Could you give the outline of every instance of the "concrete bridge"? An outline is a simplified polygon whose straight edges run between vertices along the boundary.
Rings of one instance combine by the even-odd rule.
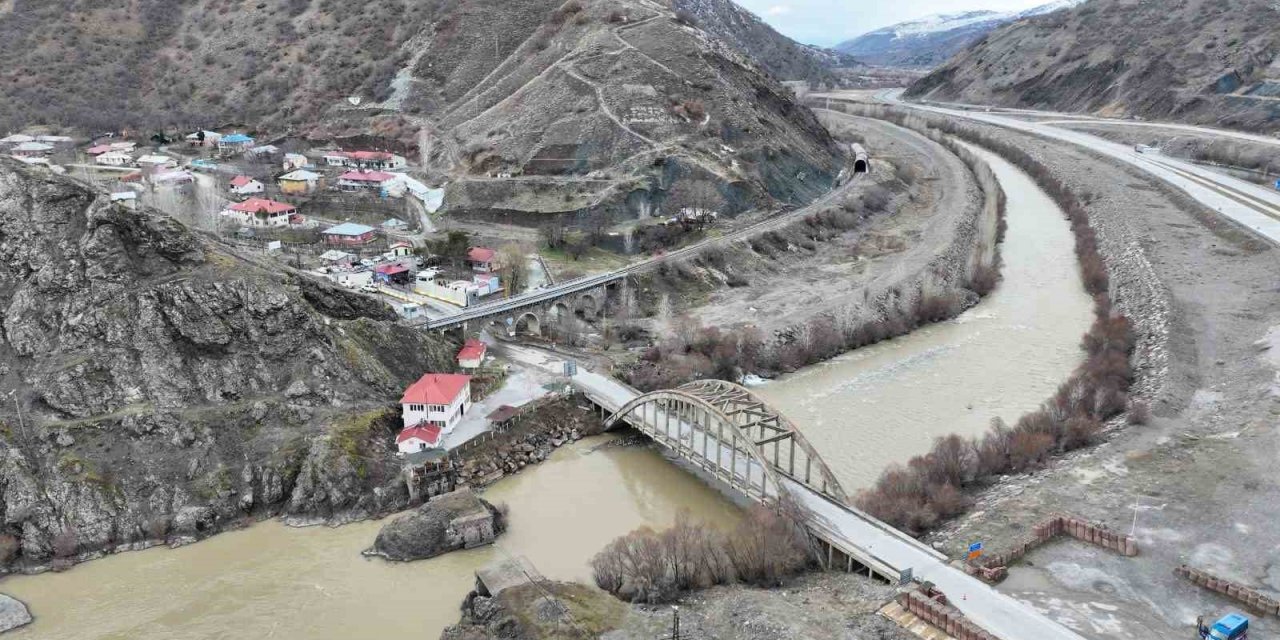
[[[746,500],[767,503],[785,494],[791,497],[804,513],[808,530],[823,551],[825,568],[863,572],[896,584],[908,579],[934,582],[969,619],[998,637],[1008,640],[1082,640],[1080,636],[1018,601],[953,567],[946,556],[853,507],[840,483],[795,423],[743,386],[721,381],[698,381],[673,389],[643,394],[615,380],[583,370],[573,377],[573,385],[608,415],[606,425],[628,424],[652,438],[697,472]]]
[[[627,269],[564,282],[545,289],[536,290],[504,300],[466,308],[459,313],[446,317],[428,321],[425,326],[431,330],[458,330],[469,332],[497,324],[507,334],[542,335],[543,329],[563,317],[575,316],[592,320],[604,312],[609,291],[619,285],[629,274]]]

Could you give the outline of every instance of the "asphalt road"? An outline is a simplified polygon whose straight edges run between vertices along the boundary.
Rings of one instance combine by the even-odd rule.
[[[1133,148],[1085,133],[1056,127],[1049,123],[1029,121],[994,112],[968,110],[905,102],[900,99],[900,91],[886,91],[876,95],[880,101],[912,109],[990,124],[1080,146],[1137,168],[1174,186],[1225,217],[1271,242],[1280,244],[1280,193],[1212,170],[1198,165],[1155,153],[1138,153]],[[1170,126],[1207,135],[1225,136],[1278,145],[1279,141],[1262,136],[1187,125],[1169,125],[1119,120],[1105,120],[1117,126]],[[1016,110],[1021,115],[1061,116],[1057,113]],[[839,99],[842,94],[832,94],[833,99]],[[1088,119],[1072,119],[1078,122]]]

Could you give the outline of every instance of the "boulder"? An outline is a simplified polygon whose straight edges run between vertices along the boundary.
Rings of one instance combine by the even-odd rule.
[[[433,557],[448,552],[492,543],[504,528],[503,515],[492,505],[477,496],[468,487],[433,498],[418,508],[396,518],[381,529],[372,548],[364,553],[399,561],[408,561]]]
[[[26,606],[20,601],[7,595],[0,594],[0,633],[20,627],[30,623],[33,619]]]

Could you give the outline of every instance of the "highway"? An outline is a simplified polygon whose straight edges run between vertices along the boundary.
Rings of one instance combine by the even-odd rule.
[[[1274,243],[1280,244],[1280,193],[1218,172],[1202,166],[1156,153],[1138,153],[1131,147],[1110,141],[1082,132],[1060,128],[1044,122],[1033,122],[991,112],[958,109],[901,101],[901,91],[887,91],[876,95],[880,101],[901,107],[994,125],[1076,145],[1129,165],[1165,181],[1237,224]],[[1218,135],[1276,144],[1280,142],[1261,136],[1186,125],[1170,125],[1112,120],[1104,120],[1107,124],[1151,127],[1158,126],[1189,130],[1208,135]],[[1031,115],[1060,116],[1064,114],[1018,110],[1018,114]],[[843,97],[839,94],[831,94],[837,101]]]

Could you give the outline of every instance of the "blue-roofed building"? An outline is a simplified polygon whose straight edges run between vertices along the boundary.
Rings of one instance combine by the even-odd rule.
[[[322,232],[325,242],[335,246],[363,246],[376,238],[376,229],[365,225],[349,222],[334,226]]]
[[[218,148],[223,151],[242,152],[254,146],[255,142],[254,138],[241,133],[232,133],[221,137],[218,142]]]

